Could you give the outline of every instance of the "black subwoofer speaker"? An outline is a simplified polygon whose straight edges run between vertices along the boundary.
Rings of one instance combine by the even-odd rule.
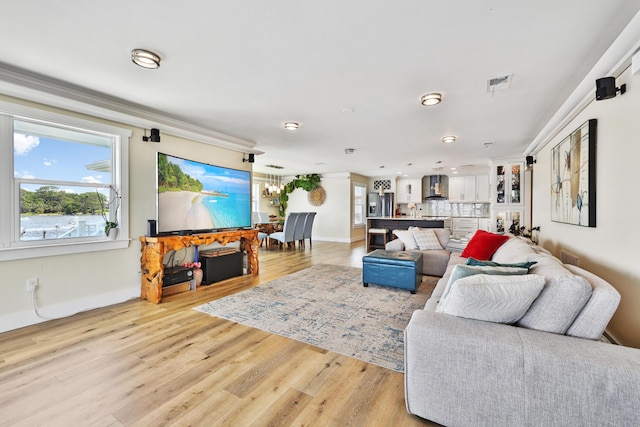
[[[203,279],[202,284],[207,285],[230,278],[243,275],[243,253],[239,251],[228,254],[210,257],[206,256],[200,256],[199,259],[203,273]]]

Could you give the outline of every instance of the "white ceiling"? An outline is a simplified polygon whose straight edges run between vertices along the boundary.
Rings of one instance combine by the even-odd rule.
[[[371,176],[405,174],[416,177],[431,173],[435,167],[488,166],[490,158],[521,155],[640,8],[640,0],[464,0],[454,1],[432,0],[327,0],[321,1],[265,0],[111,0],[102,2],[81,0],[14,1],[2,6],[0,62],[98,92],[179,120],[237,138],[263,154],[256,156],[254,171],[269,172],[268,164],[284,166],[284,174],[350,172]],[[129,61],[132,48],[148,48],[163,57],[159,70],[144,70]],[[487,79],[512,74],[510,89],[488,93]],[[443,92],[443,103],[432,108],[420,105],[420,96],[429,92]],[[294,132],[283,130],[284,121],[299,121],[300,129]],[[458,136],[455,144],[444,145],[440,139],[446,135]],[[352,155],[345,154],[346,147],[356,149]]]

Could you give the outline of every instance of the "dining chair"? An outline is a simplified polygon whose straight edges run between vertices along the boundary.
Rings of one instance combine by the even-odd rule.
[[[254,228],[258,224],[268,223],[269,221],[268,212],[257,212],[253,211],[252,214],[252,221]],[[259,246],[262,246],[263,243],[268,236],[266,232],[259,231],[258,234]]]
[[[283,231],[276,232],[272,233],[268,236],[270,240],[275,240],[281,243],[284,249],[285,243],[290,244],[295,242],[294,235],[295,230],[298,218],[299,218],[299,213],[290,213],[285,220]]]
[[[302,248],[304,247],[304,227],[305,223],[306,213],[300,212],[296,221],[296,225],[294,231],[294,245],[296,241],[299,243],[299,247]]]
[[[312,228],[316,212],[308,212],[305,217],[304,226],[304,231],[302,243],[304,247],[304,243],[307,238],[309,239],[310,247],[312,247]]]

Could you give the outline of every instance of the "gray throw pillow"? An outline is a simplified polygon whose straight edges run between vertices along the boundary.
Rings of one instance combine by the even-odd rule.
[[[592,289],[588,281],[579,276],[573,275],[548,277],[544,288],[525,315],[517,322],[517,326],[548,332],[560,334],[565,334],[581,310],[591,297]]]
[[[447,297],[454,282],[458,279],[478,274],[497,275],[524,275],[528,273],[528,269],[516,267],[502,267],[480,266],[471,266],[462,264],[454,265],[454,267],[439,302],[437,303],[442,303]]]
[[[523,316],[540,293],[545,283],[544,277],[536,275],[526,275],[512,276],[479,274],[459,279],[455,281],[447,299],[437,306],[436,311],[460,317],[492,322],[512,324]]]

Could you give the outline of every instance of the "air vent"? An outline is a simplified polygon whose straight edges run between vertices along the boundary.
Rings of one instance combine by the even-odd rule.
[[[496,91],[501,91],[506,90],[511,86],[512,74],[508,75],[491,78],[487,80],[487,92],[492,93]]]

